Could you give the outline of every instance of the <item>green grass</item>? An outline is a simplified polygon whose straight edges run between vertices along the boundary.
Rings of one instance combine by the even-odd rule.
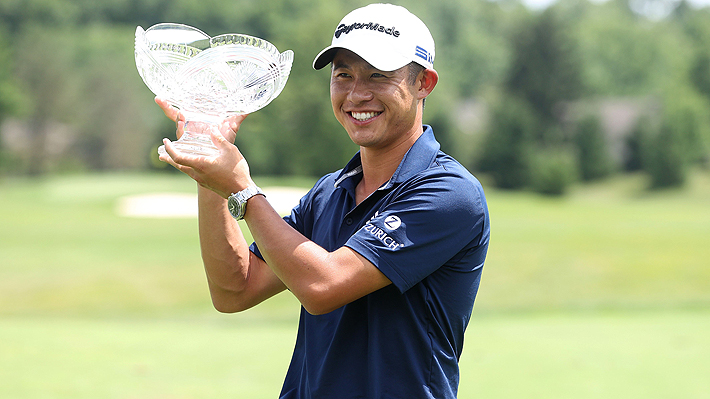
[[[125,195],[155,192],[195,192],[195,184],[183,175],[139,175],[112,174],[104,175],[63,177],[39,181],[11,180],[0,184],[0,315],[51,314],[98,316],[202,312],[210,306],[200,259],[196,219],[141,219],[120,217],[116,211],[118,199]],[[303,179],[264,179],[267,184],[304,185]]]
[[[55,177],[42,180],[0,179],[0,398],[274,398],[278,392],[292,351],[299,304],[286,292],[240,315],[220,315],[211,308],[201,265],[195,219],[136,219],[117,216],[116,201],[123,195],[163,191],[195,193],[195,184],[178,174],[110,174]],[[526,193],[487,191],[492,221],[492,241],[461,364],[460,398],[710,398],[710,255],[710,174],[695,173],[689,189],[647,193],[641,176],[621,177],[595,185],[578,187],[567,198],[553,199]],[[310,185],[310,179],[256,179],[260,185]]]
[[[459,398],[524,398],[528,399],[561,398],[579,399],[614,398],[633,399],[652,398],[706,398],[710,397],[710,321],[710,309],[687,311],[568,312],[548,314],[492,315],[474,316],[466,336],[467,341],[460,364],[462,375]]]
[[[639,176],[620,178],[597,185],[579,187],[568,198],[552,199],[519,192],[513,193],[491,192],[488,198],[492,222],[492,236],[478,306],[478,310],[529,310],[546,309],[569,310],[590,309],[707,307],[710,302],[710,199],[710,175],[696,174],[688,190],[650,193],[643,190],[643,179]]]
[[[216,319],[168,320],[129,319],[11,318],[0,321],[0,376],[0,398],[117,398],[277,398],[294,343],[295,329],[292,323],[278,323],[231,322]]]
[[[21,317],[0,320],[0,398],[157,398],[273,398],[277,396],[293,346],[295,326],[292,322],[242,320],[238,317],[174,319],[91,319]],[[475,316],[467,334],[467,343],[461,361],[460,398],[626,398],[708,398],[710,364],[710,310],[689,312],[622,312],[603,314],[532,314],[512,316]]]

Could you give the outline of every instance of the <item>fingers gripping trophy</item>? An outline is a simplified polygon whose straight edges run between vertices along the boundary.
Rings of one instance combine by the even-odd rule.
[[[219,124],[228,116],[252,113],[266,106],[282,92],[290,73],[294,55],[290,49],[281,53],[269,42],[259,38],[241,34],[227,34],[211,37],[191,26],[171,23],[161,23],[144,30],[138,25],[135,36],[135,61],[140,76],[153,93],[179,109],[186,121],[184,135],[174,144],[179,151],[195,155],[215,155],[217,150],[210,138],[210,131],[218,131]],[[159,154],[165,154],[165,149],[163,145],[158,149]]]

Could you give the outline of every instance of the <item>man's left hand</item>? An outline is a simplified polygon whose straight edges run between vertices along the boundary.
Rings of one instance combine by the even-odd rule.
[[[247,161],[236,146],[232,143],[236,137],[237,132],[246,115],[241,115],[228,118],[222,123],[218,132],[211,130],[210,135],[211,139],[218,151],[217,155],[211,156],[202,156],[183,153],[176,149],[172,141],[166,138],[164,142],[167,155],[160,156],[160,160],[168,163],[192,178],[200,185],[213,191],[224,198],[249,186],[254,184],[251,178]],[[177,125],[177,137],[181,137],[186,123],[178,118]]]

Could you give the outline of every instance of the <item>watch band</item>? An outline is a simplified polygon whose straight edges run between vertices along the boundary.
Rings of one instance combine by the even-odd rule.
[[[237,221],[243,219],[246,212],[246,207],[247,201],[251,198],[256,195],[265,195],[259,187],[254,185],[247,188],[236,193],[231,194],[228,198],[228,208],[230,213]]]

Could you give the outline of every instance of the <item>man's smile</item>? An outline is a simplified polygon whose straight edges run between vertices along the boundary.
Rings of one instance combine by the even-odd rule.
[[[356,120],[362,122],[372,119],[380,115],[383,112],[350,112],[350,115]]]

